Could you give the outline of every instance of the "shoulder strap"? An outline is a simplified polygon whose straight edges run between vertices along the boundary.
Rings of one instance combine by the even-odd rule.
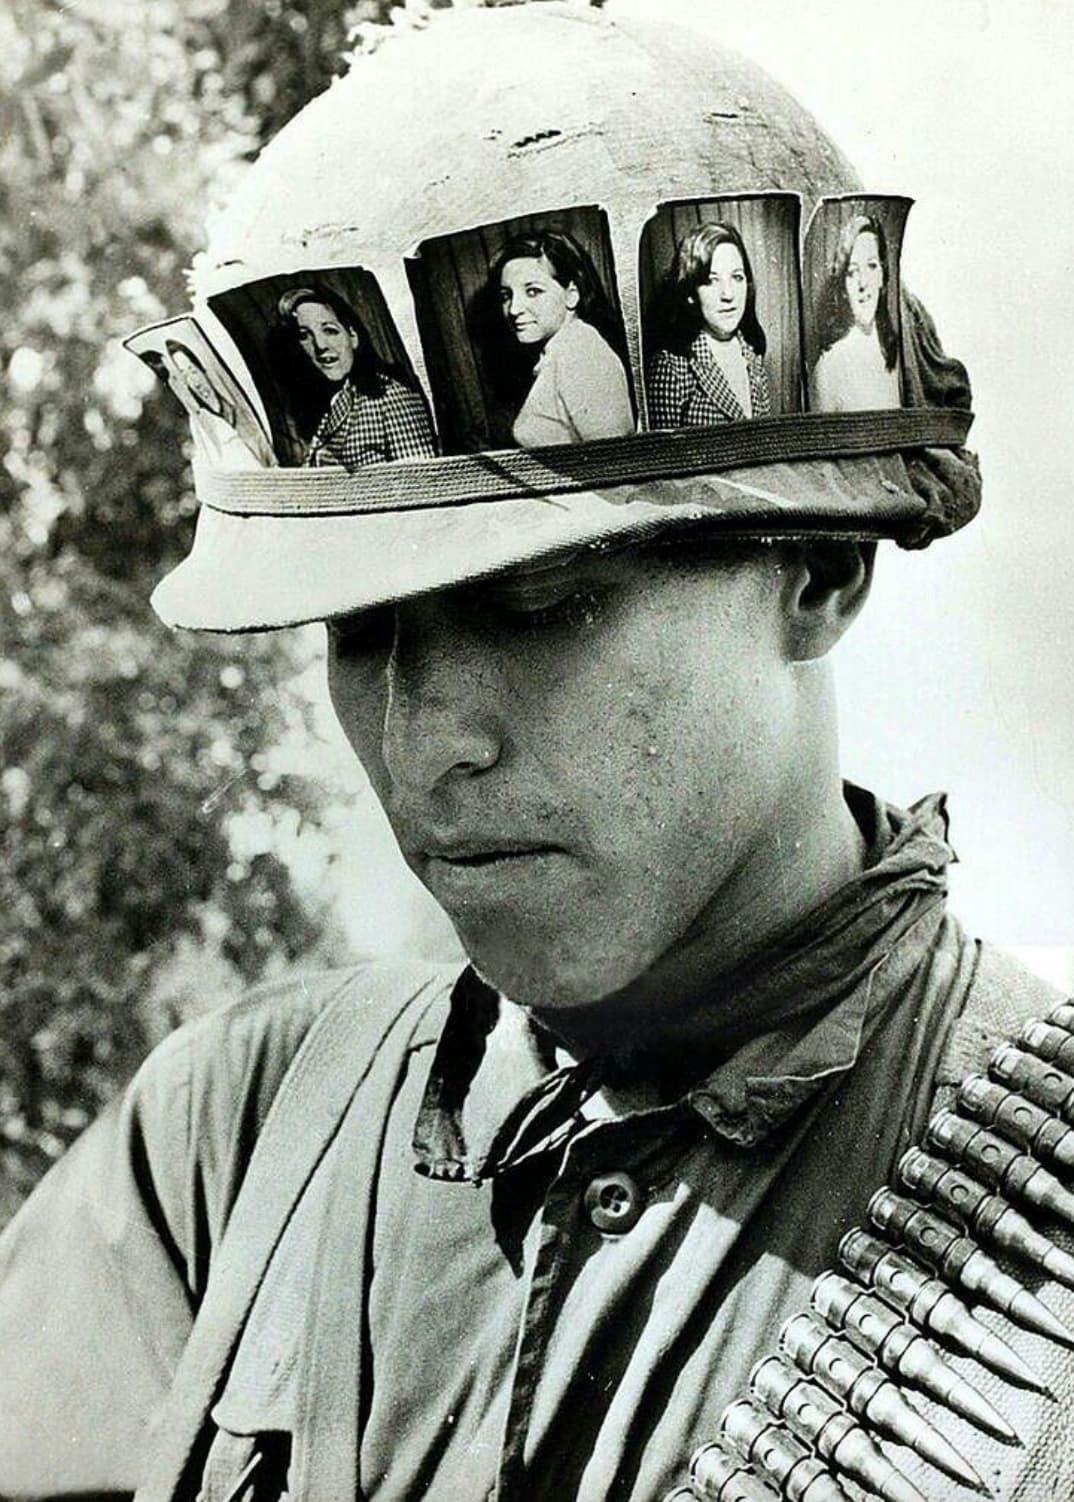
[[[212,1267],[204,1299],[178,1367],[168,1401],[156,1422],[151,1472],[136,1494],[137,1502],[170,1502],[184,1476],[266,1267],[295,1206],[338,1129],[350,1102],[380,1053],[393,1044],[400,1054],[422,1015],[453,981],[455,972],[431,971],[427,965],[373,965],[350,978],[317,1018],[285,1076],[262,1129]]]

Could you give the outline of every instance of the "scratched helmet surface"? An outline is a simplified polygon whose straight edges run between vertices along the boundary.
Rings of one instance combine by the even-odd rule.
[[[962,367],[944,355],[925,311],[901,289],[902,411],[827,417],[810,411],[804,338],[788,312],[781,351],[773,345],[772,277],[801,285],[798,234],[819,199],[832,200],[845,228],[861,190],[849,166],[801,106],[750,63],[690,31],[564,3],[442,11],[426,29],[393,36],[301,112],[264,151],[217,222],[196,271],[193,320],[237,379],[230,421],[242,394],[264,428],[255,453],[273,447],[276,458],[224,473],[194,449],[200,511],[192,554],[157,587],[153,605],[167,623],[197,629],[249,631],[333,617],[576,550],[700,523],[735,536],[802,535],[887,536],[917,546],[966,522],[978,506],[977,468],[959,445],[968,423],[969,390]],[[616,383],[619,429],[594,427],[595,441],[528,449],[498,408],[477,329],[482,276],[494,279],[493,304],[508,296],[504,255],[543,257],[545,241],[520,240],[546,230],[588,245],[585,264],[598,267],[615,330],[580,329]],[[683,217],[780,223],[783,261],[754,244],[753,282],[768,299],[768,376],[741,342],[750,384],[738,394],[755,421],[660,433],[690,419],[654,420],[658,397],[646,327],[664,214],[667,279],[684,253]],[[379,346],[372,378],[412,446],[361,469],[347,461],[365,439],[331,453],[332,431],[279,394],[279,342],[304,300],[324,321],[332,295],[361,305],[365,333],[335,337]],[[581,273],[558,281],[577,300]],[[219,420],[191,412],[206,433]]]

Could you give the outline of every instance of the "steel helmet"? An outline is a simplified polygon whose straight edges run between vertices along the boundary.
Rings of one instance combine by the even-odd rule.
[[[752,280],[802,278],[798,232],[819,199],[861,194],[850,167],[796,101],[751,64],[691,31],[568,3],[543,3],[438,11],[426,28],[394,34],[309,105],[266,148],[215,225],[195,273],[194,319],[266,408],[280,464],[225,472],[194,455],[200,512],[192,553],[156,589],[153,606],[167,623],[196,629],[253,630],[329,618],[557,555],[702,523],[736,537],[811,533],[893,538],[917,546],[968,521],[979,501],[976,465],[960,446],[968,425],[969,389],[962,366],[944,356],[927,313],[901,290],[902,407],[896,412],[806,413],[808,343],[788,313],[781,352],[768,348],[785,390],[803,393],[769,415],[760,385],[751,384],[752,420],[689,427],[653,421],[652,350],[647,346],[654,214],[731,219],[748,202],[788,226],[780,255],[754,243]],[[546,447],[512,447],[491,409],[476,329],[479,284],[517,236],[566,227],[587,233],[618,323],[598,353],[634,403],[641,433]],[[302,462],[299,430],[279,393],[280,323],[311,301],[328,320],[332,287],[362,301],[364,328],[336,331],[349,350],[377,344],[373,388],[421,433],[430,392],[440,434],[401,462],[351,465]],[[311,455],[324,440],[328,411],[305,425]],[[348,389],[351,414],[375,412]],[[577,298],[578,273],[558,279]],[[743,348],[753,383],[760,359]],[[601,336],[582,330],[595,351]]]

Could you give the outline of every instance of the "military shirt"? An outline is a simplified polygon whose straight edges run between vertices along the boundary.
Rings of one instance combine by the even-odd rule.
[[[193,1468],[173,1491],[154,1483],[148,1495],[253,1502],[290,1497],[657,1500],[682,1475],[691,1448],[713,1437],[723,1404],[743,1391],[752,1362],[771,1351],[780,1322],[805,1306],[811,1281],[924,1122],[933,1097],[969,1063],[960,1017],[975,989],[979,950],[944,912],[945,820],[935,799],[908,815],[857,800],[872,850],[868,869],[755,963],[724,979],[712,994],[713,1033],[727,999],[756,1007],[758,1035],[684,1087],[618,1060],[566,1058],[537,1020],[489,993],[469,971],[411,1007],[397,1044],[379,1049],[379,1094],[362,1085],[292,1208],[236,1341],[219,1388],[195,1415],[170,1410],[168,1388],[223,1259],[219,1249],[256,1140],[282,1081],[293,1080],[331,992],[363,982],[296,983],[183,1029],[150,1059],[120,1104],[94,1127],[28,1203],[0,1244],[0,1493],[37,1498],[75,1493],[130,1494],[179,1418],[202,1428]],[[1053,1496],[1063,1459],[1054,1444],[1038,1446],[1003,1502],[1039,1502],[1030,1477],[1046,1466]],[[1018,1004],[1044,1011],[1056,998],[1032,981]],[[945,1480],[935,1496],[962,1501],[958,1486]],[[396,1011],[410,994],[398,976]]]

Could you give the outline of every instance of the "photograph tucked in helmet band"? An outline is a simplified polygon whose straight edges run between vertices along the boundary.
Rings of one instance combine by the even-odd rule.
[[[517,447],[529,449],[630,436],[637,430],[628,353],[606,215],[594,206],[579,206],[487,225],[423,242],[407,265],[444,452],[457,453]]]
[[[123,342],[178,399],[189,417],[195,457],[204,464],[221,471],[257,470],[274,466],[277,461],[266,432],[243,388],[193,317],[183,316],[143,329]]]
[[[804,245],[805,338],[809,409],[820,413],[897,408],[903,404],[899,272],[900,252],[910,200],[904,198],[850,196],[822,200],[809,222]]]
[[[428,405],[388,307],[374,277],[362,267],[311,270],[261,279],[210,298],[209,306],[238,347],[264,405],[281,465],[341,468],[352,471],[374,463],[434,457],[438,451]]]
[[[902,346],[899,261],[910,199],[849,194],[820,200],[802,237],[800,196],[768,192],[675,199],[614,221],[597,205],[566,206],[425,239],[400,260],[414,305],[391,310],[374,273],[361,266],[313,267],[254,280],[208,297],[208,310],[234,346],[247,395],[192,317],[142,330],[126,343],[175,390],[191,418],[195,456],[204,471],[232,472],[278,466],[358,473],[373,465],[402,465],[392,474],[366,477],[362,505],[433,504],[441,475],[450,501],[491,498],[492,469],[461,473],[486,453],[502,453],[498,484],[505,495],[563,489],[568,473],[581,489],[740,466],[951,442],[939,426],[918,427],[904,407],[929,408],[914,348]],[[507,473],[517,464],[543,465],[548,473]],[[263,481],[250,505],[274,504]],[[255,414],[265,413],[270,441]]]
[[[649,428],[707,427],[802,411],[802,385],[799,244],[800,202],[796,194],[771,194],[679,201],[662,204],[641,235],[639,274]]]

